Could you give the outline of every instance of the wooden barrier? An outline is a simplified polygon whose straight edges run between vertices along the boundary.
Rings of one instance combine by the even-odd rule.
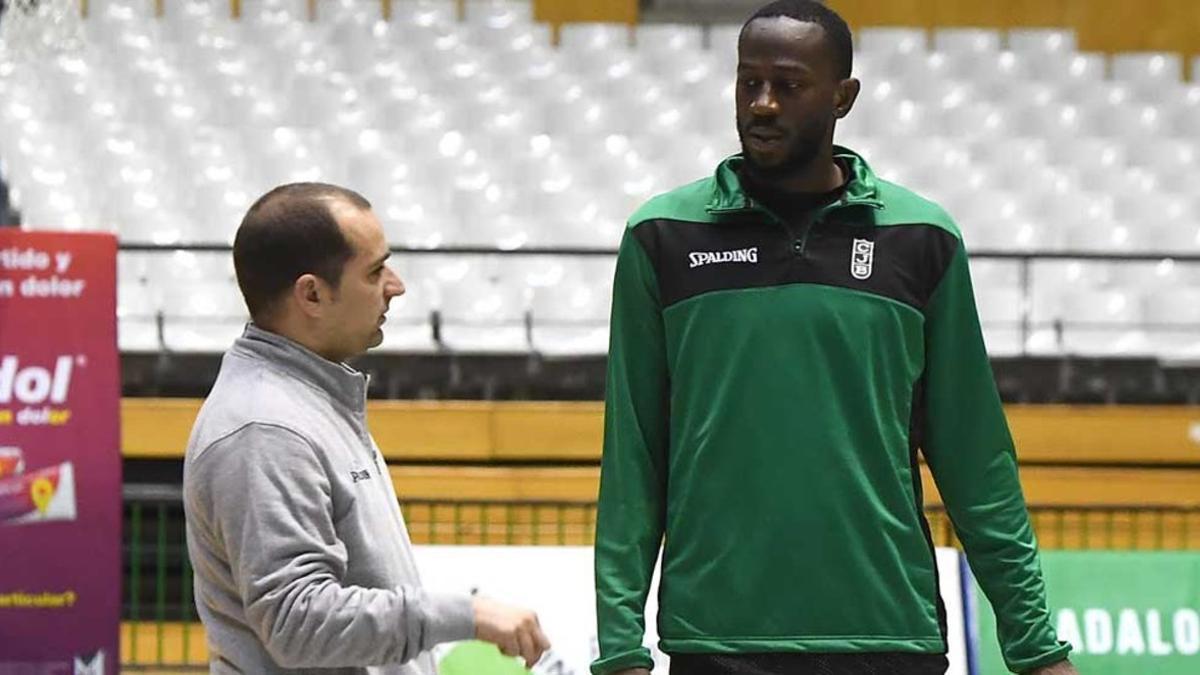
[[[598,462],[602,440],[603,408],[599,402],[446,402],[372,401],[368,407],[368,418],[373,435],[389,462]],[[1006,408],[1022,464],[1058,464],[1200,465],[1200,407],[1080,406],[1013,405]],[[122,449],[126,458],[181,458],[201,401],[189,399],[126,398],[122,402]]]
[[[400,494],[407,499],[595,500],[604,410],[599,402],[440,402],[379,401],[370,403],[368,417],[373,433],[391,467]],[[1010,406],[1007,411],[1017,444],[1026,493],[1031,503],[1060,506],[1109,505],[1200,505],[1200,408],[1181,407],[1059,406]],[[129,459],[181,459],[200,401],[175,399],[125,399],[122,403],[123,453]],[[927,503],[937,504],[937,493],[925,472]]]

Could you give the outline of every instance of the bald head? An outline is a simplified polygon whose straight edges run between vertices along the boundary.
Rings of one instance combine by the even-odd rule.
[[[313,274],[335,288],[339,286],[343,268],[354,252],[335,216],[335,210],[347,209],[369,211],[372,205],[357,192],[334,185],[321,183],[296,183],[277,187],[260,197],[249,209],[237,231],[233,249],[234,262],[238,283],[252,318],[258,323],[268,319],[279,301],[302,275]]]

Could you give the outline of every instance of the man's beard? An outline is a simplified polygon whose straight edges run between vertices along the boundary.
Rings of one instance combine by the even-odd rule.
[[[823,123],[811,123],[795,132],[783,158],[778,164],[764,165],[757,162],[746,147],[746,134],[755,129],[755,124],[743,128],[739,126],[738,132],[743,156],[749,170],[754,174],[766,180],[782,180],[801,173],[809,167],[819,154],[827,138],[831,136],[830,131]]]
[[[743,134],[739,134],[745,163],[752,173],[766,179],[780,179],[789,177],[799,173],[809,167],[818,154],[821,145],[820,141],[813,138],[797,138],[790,144],[782,161],[775,164],[767,165],[760,164],[747,148]]]

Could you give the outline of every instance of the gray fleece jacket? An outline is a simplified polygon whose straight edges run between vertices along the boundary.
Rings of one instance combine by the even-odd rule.
[[[471,600],[466,596],[433,594],[422,589],[409,538],[387,468],[365,425],[366,376],[344,365],[331,362],[289,340],[250,325],[224,357],[219,376],[196,421],[185,457],[184,490],[188,550],[194,567],[196,605],[207,632],[213,673],[275,673],[304,671],[433,675],[437,672],[428,650],[440,642],[472,638],[474,630]]]

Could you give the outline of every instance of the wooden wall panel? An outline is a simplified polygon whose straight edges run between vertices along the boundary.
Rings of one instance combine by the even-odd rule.
[[[869,26],[915,26],[929,28],[948,26],[971,26],[1001,28],[1026,27],[1062,27],[1076,29],[1081,49],[1088,51],[1173,51],[1189,54],[1200,53],[1200,2],[1193,0],[1009,0],[1003,2],[978,2],[974,0],[902,0],[882,4],[876,0],[831,0],[830,5],[839,11],[854,28]]]
[[[880,2],[876,0],[831,0],[828,4],[839,12],[852,28],[864,26],[887,26],[891,25],[908,26],[928,26],[927,12],[922,0],[896,0],[892,2]]]
[[[584,2],[573,0],[533,0],[534,20],[555,24],[574,22],[590,22],[637,23],[639,16],[639,0],[591,0]]]

